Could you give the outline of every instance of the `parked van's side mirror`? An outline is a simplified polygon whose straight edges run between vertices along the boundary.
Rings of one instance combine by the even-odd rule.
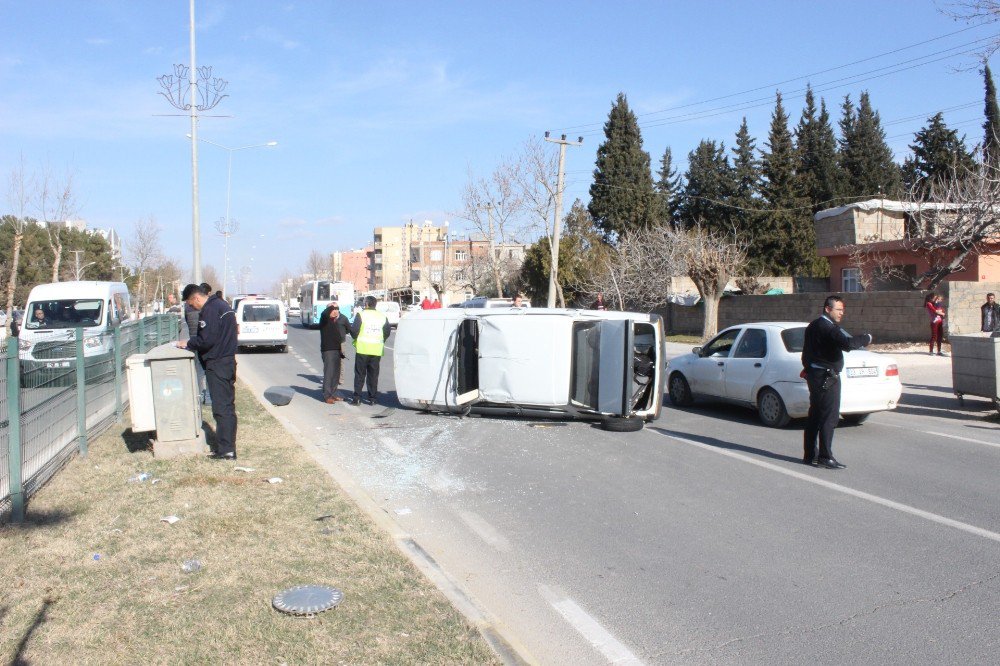
[[[701,356],[701,353],[703,348],[700,346],[696,346],[692,348],[692,352],[696,355]]]

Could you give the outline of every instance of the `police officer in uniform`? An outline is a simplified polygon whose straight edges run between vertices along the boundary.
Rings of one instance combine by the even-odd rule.
[[[236,461],[235,443],[237,431],[237,417],[235,407],[235,392],[237,337],[237,327],[235,314],[229,304],[216,293],[209,296],[203,285],[189,284],[183,289],[182,300],[199,313],[198,327],[187,341],[179,341],[176,346],[197,352],[205,373],[206,382],[211,399],[213,416],[215,420],[217,445],[211,458]]]
[[[365,299],[365,308],[355,318],[350,330],[356,352],[355,360],[354,392],[350,405],[360,405],[362,389],[367,379],[368,394],[365,403],[374,404],[377,398],[377,390],[380,362],[384,352],[384,343],[391,333],[391,327],[385,314],[376,310],[377,298],[368,295]]]
[[[862,348],[871,344],[873,336],[866,334],[853,337],[839,326],[844,313],[844,302],[840,296],[832,295],[824,301],[824,314],[810,323],[806,330],[801,358],[805,371],[810,397],[810,405],[804,437],[804,464],[832,469],[842,469],[846,467],[835,459],[832,452],[833,435],[840,416],[841,385],[840,374],[844,366],[844,351]],[[817,437],[820,445],[817,451]]]

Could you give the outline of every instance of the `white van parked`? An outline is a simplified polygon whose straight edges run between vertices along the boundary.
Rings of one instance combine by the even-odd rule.
[[[391,327],[395,327],[398,326],[401,314],[400,303],[393,301],[378,301],[376,304],[376,310],[386,315],[387,320]]]
[[[238,329],[237,342],[239,347],[272,347],[281,352],[287,352],[287,314],[285,306],[280,300],[266,297],[245,296],[239,302],[236,309],[236,317]]]
[[[75,339],[76,329],[83,329],[84,351],[88,375],[106,372],[105,364],[93,361],[94,357],[102,357],[109,364],[113,364],[113,329],[130,319],[131,305],[127,286],[120,282],[71,281],[38,285],[32,289],[29,295],[19,338],[19,353],[23,374],[51,371],[61,374],[74,365],[76,357]]]

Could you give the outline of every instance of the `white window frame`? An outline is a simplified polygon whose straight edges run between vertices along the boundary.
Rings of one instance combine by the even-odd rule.
[[[860,279],[860,269],[857,267],[848,267],[842,269],[841,273],[842,289],[842,293],[859,293],[863,291]]]

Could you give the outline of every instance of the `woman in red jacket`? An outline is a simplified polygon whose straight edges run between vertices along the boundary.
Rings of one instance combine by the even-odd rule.
[[[925,309],[927,310],[930,320],[930,327],[931,335],[929,345],[929,353],[933,355],[935,342],[937,346],[937,355],[944,356],[941,350],[942,339],[943,335],[943,325],[946,314],[943,302],[943,297],[937,294],[932,292],[925,297]]]

